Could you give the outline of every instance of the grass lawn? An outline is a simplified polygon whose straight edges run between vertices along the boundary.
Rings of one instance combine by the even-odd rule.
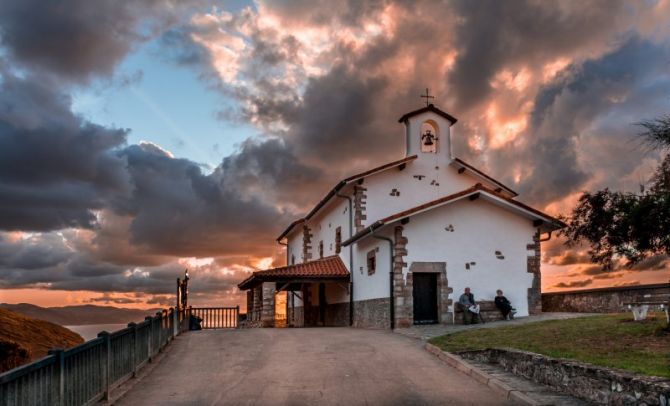
[[[664,313],[650,314],[650,319],[640,322],[633,321],[631,313],[612,315],[602,315],[566,320],[555,320],[489,329],[469,330],[434,338],[429,341],[444,350],[452,352],[500,347],[508,347],[547,355],[552,357],[573,359],[602,366],[617,368],[647,375],[670,377],[670,334],[662,329],[666,325]]]

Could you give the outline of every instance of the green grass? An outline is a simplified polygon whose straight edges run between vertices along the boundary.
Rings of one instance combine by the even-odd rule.
[[[434,338],[430,342],[446,351],[453,352],[501,347],[513,348],[543,354],[551,357],[572,359],[601,366],[617,368],[647,375],[670,377],[670,334],[662,329],[666,326],[664,314],[658,314],[642,322],[633,322],[631,314],[618,314],[616,315],[603,315],[565,320],[553,320],[499,328],[464,331]]]

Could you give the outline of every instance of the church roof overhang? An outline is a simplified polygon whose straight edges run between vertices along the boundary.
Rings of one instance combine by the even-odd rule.
[[[427,106],[407,113],[402,116],[398,121],[400,123],[404,123],[410,118],[417,115],[427,112],[432,112],[446,119],[453,125],[458,121],[456,118],[434,106],[432,103]]]
[[[343,282],[349,280],[350,276],[349,272],[339,256],[335,255],[304,263],[254,272],[237,286],[242,290],[247,290],[256,286],[264,282],[284,282],[288,283],[301,282],[301,283],[322,281]]]
[[[388,163],[351,176],[342,180],[331,189],[314,207],[306,216],[293,222],[278,236],[276,240],[279,241],[286,237],[296,226],[305,222],[311,218],[333,198],[341,190],[347,185],[360,180],[377,173],[390,169],[404,165],[411,161],[415,160],[418,156],[416,154],[399,160]]]
[[[513,197],[518,196],[518,193],[513,190],[497,180],[459,158],[455,157],[450,164],[450,165],[457,169],[458,173],[467,172],[487,182],[490,182],[497,186],[498,192],[505,191]]]
[[[483,198],[497,205],[514,211],[532,220],[533,224],[545,232],[557,230],[566,226],[566,224],[559,220],[527,205],[518,201],[514,200],[480,184],[476,185],[457,193],[452,194],[394,214],[373,223],[369,226],[361,230],[342,243],[343,246],[347,246],[358,241],[371,234],[375,231],[387,225],[436,208],[468,198],[472,200],[479,198]]]

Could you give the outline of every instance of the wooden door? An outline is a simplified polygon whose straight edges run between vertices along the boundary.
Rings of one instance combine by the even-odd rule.
[[[413,298],[414,320],[414,324],[434,324],[438,322],[437,295],[437,278],[438,274],[434,273],[413,273]]]

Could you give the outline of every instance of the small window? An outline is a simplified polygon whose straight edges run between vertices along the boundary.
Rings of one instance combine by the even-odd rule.
[[[342,236],[341,231],[341,227],[337,227],[335,231],[335,253],[338,254],[341,252],[341,242]]]
[[[291,257],[291,265],[295,265],[295,255],[292,254]]]
[[[368,275],[371,275],[375,273],[376,267],[376,250],[372,250],[367,253],[367,267]]]
[[[322,258],[323,258],[324,249],[323,248],[323,243],[322,239],[319,243],[319,257]]]

